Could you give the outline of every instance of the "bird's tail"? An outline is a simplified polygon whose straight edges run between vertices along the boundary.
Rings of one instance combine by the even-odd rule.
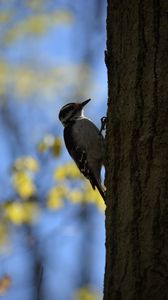
[[[105,190],[102,186],[100,181],[95,177],[93,173],[92,173],[89,179],[92,186],[95,191],[95,187],[97,188],[104,201],[106,201],[105,192]]]
[[[97,181],[97,184],[95,185],[98,190],[104,201],[105,203],[106,201],[105,193],[105,189],[103,189],[103,188]]]

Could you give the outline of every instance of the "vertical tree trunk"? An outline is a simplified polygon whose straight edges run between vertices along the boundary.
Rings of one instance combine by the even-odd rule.
[[[168,22],[168,0],[108,0],[107,31],[107,50],[106,61],[108,72],[108,106],[107,137],[107,157],[106,176],[107,198],[106,223],[106,262],[104,300],[137,300],[147,300],[151,299],[158,300],[168,299],[168,75]]]

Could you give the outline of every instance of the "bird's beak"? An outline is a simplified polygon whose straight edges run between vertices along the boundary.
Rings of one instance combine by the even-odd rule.
[[[83,108],[87,103],[91,101],[91,99],[88,99],[80,103],[80,107]]]

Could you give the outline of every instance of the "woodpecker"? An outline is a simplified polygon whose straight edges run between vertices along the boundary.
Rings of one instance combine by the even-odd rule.
[[[80,103],[69,103],[62,107],[59,113],[59,119],[64,127],[64,139],[66,147],[70,155],[75,162],[80,171],[90,182],[94,190],[96,187],[104,200],[105,200],[105,193],[101,183],[101,168],[103,164],[104,156],[104,138],[100,131],[91,120],[84,116],[84,106],[92,99],[88,99]]]

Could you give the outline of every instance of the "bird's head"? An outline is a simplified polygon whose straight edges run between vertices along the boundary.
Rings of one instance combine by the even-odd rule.
[[[88,99],[84,101],[79,103],[69,103],[63,106],[60,111],[59,114],[59,119],[64,126],[67,126],[69,122],[71,122],[81,118],[85,115],[83,115],[83,110],[84,106],[92,99]]]

